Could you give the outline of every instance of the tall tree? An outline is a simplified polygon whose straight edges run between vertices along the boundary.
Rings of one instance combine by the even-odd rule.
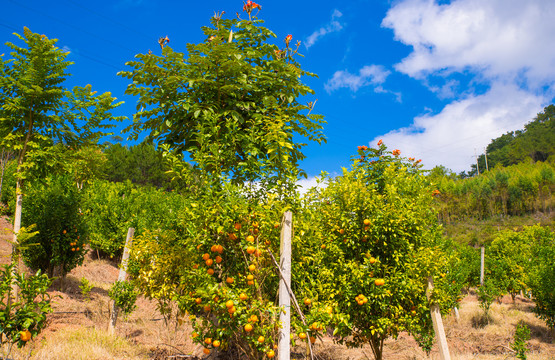
[[[106,147],[104,151],[107,161],[104,167],[105,176],[107,180],[115,182],[122,182],[128,179],[136,184],[143,185],[151,185],[160,188],[170,188],[170,177],[165,173],[168,169],[168,165],[164,161],[162,151],[156,149],[154,145],[146,142],[141,143],[133,146],[123,146],[117,143]]]
[[[121,117],[114,117],[110,112],[119,105],[109,92],[99,95],[92,91],[90,85],[69,90],[64,87],[64,82],[69,75],[66,69],[73,63],[65,59],[69,54],[55,46],[57,40],[31,32],[28,28],[24,28],[23,35],[14,34],[25,45],[21,47],[10,42],[5,44],[12,49],[11,58],[5,62],[2,58],[0,74],[0,131],[4,136],[1,145],[16,152],[17,163],[16,206],[14,218],[14,230],[13,253],[17,258],[18,252],[18,243],[17,234],[21,227],[21,216],[23,197],[24,181],[31,176],[41,163],[33,160],[41,157],[41,153],[49,152],[56,143],[74,146],[79,146],[97,142],[104,129],[114,126],[106,121],[121,120]]]
[[[300,42],[292,43],[292,36],[288,34],[282,47],[270,43],[277,35],[262,26],[263,22],[250,14],[255,3],[244,5],[249,19],[224,19],[217,13],[211,20],[211,26],[203,27],[205,40],[198,44],[187,44],[187,54],[176,51],[167,45],[169,39],[161,39],[162,56],[150,53],[136,55],[136,60],[127,63],[133,70],[119,73],[132,81],[125,93],[139,96],[137,109],[131,129],[134,137],[145,130],[154,139],[190,159],[193,166],[204,173],[230,179],[237,183],[259,180],[281,188],[288,178],[296,180],[299,173],[298,164],[304,157],[299,139],[325,141],[321,132],[322,116],[310,114],[313,106],[299,103],[297,98],[314,92],[300,80],[303,75],[315,76],[303,70],[295,59]]]

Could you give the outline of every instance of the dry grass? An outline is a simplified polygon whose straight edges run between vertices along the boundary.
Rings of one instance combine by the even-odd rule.
[[[97,329],[93,327],[69,327],[69,326],[51,334],[42,343],[39,350],[32,357],[36,359],[47,360],[72,359],[77,360],[100,360],[149,359],[148,350],[142,346],[138,346],[123,338],[118,336],[113,337],[109,335],[105,331]]]

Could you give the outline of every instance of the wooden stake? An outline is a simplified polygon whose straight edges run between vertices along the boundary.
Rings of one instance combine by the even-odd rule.
[[[439,348],[441,360],[451,360],[450,355],[446,338],[442,320],[440,310],[438,304],[432,303],[430,309],[434,330]],[[429,300],[434,287],[433,282],[433,277],[429,275],[428,280],[428,288],[426,294]]]
[[[292,215],[291,211],[288,211],[283,214],[280,241],[280,264],[279,268],[281,277],[279,284],[279,305],[285,309],[280,315],[281,328],[280,330],[278,350],[278,360],[290,360],[290,323],[291,311],[290,313],[291,299],[289,293],[291,281],[291,253]]]
[[[480,275],[480,285],[483,286],[484,282],[484,277],[485,259],[485,248],[483,245],[481,248],[481,256]]]
[[[453,309],[455,314],[455,318],[457,322],[461,319],[460,318],[459,311],[457,306],[456,305]]]
[[[126,281],[127,272],[126,274],[129,256],[129,250],[132,244],[132,239],[134,234],[135,228],[129,228],[128,231],[125,245],[120,269],[118,279],[117,281]],[[109,326],[108,330],[110,334],[114,335],[118,314],[118,308],[114,302],[112,308]]]

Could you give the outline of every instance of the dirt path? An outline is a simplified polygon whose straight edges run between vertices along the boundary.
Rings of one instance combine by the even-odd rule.
[[[11,222],[4,216],[0,216],[0,264],[8,264],[10,261],[12,249],[11,243],[9,242],[12,238],[12,231],[11,233],[12,226]]]

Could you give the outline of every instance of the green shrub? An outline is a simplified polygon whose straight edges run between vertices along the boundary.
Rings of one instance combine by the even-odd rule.
[[[515,331],[514,340],[510,345],[511,349],[515,351],[517,359],[526,360],[527,358],[526,354],[529,350],[528,345],[527,347],[527,342],[530,338],[530,330],[526,324],[521,322],[517,324]]]
[[[479,303],[480,308],[484,311],[484,317],[489,324],[489,311],[492,304],[494,300],[503,294],[502,290],[496,287],[495,282],[488,278],[484,279],[484,284],[478,287],[477,292]]]
[[[79,208],[80,204],[80,191],[69,177],[56,177],[48,180],[43,184],[34,184],[28,188],[25,200],[25,206],[22,215],[22,222],[25,227],[36,223],[37,235],[25,241],[21,241],[23,258],[27,266],[35,270],[39,269],[51,276],[53,275],[54,268],[59,267],[63,276],[82,263],[85,252],[84,248],[86,231]]]
[[[94,287],[95,286],[84,277],[82,277],[80,281],[80,283],[79,287],[83,296],[86,300],[90,300],[90,293]]]
[[[178,229],[178,217],[185,203],[182,196],[173,192],[167,192],[150,187],[135,186],[129,181],[122,183],[113,183],[97,180],[92,183],[86,190],[84,196],[83,209],[90,233],[90,244],[92,248],[112,257],[121,255],[125,242],[127,232],[129,227],[135,228],[135,234],[139,235],[146,231]]]
[[[23,274],[14,274],[13,269],[13,265],[3,265],[0,271],[0,328],[1,332],[0,337],[2,346],[1,353],[3,359],[8,358],[14,344],[20,348],[26,345],[27,341],[26,336],[31,338],[37,336],[46,325],[47,313],[51,312],[50,298],[47,291],[51,284],[51,280],[39,271],[36,275],[27,277]],[[17,301],[11,298],[12,284],[15,284],[19,289],[19,295]]]
[[[124,281],[116,281],[112,286],[109,291],[109,297],[113,300],[115,304],[123,313],[125,318],[129,315],[134,311],[136,307],[136,303],[138,292],[132,283]]]
[[[530,234],[530,239],[533,243],[531,253],[532,262],[530,263],[530,267],[527,284],[531,290],[536,306],[534,310],[539,318],[543,319],[549,327],[555,328],[555,267],[554,263],[555,255],[555,234],[551,229],[535,226],[527,229]]]

